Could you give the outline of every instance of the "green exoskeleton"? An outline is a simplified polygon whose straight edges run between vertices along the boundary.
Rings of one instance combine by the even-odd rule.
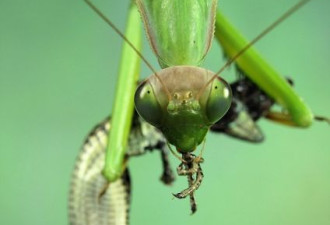
[[[160,64],[164,69],[154,74],[139,86],[135,94],[135,105],[138,112],[144,119],[161,130],[170,144],[174,145],[179,153],[193,152],[204,140],[209,127],[221,118],[227,111],[231,103],[231,91],[229,86],[222,78],[212,79],[215,73],[206,69],[199,67],[208,51],[213,38],[216,8],[217,1],[211,0],[201,2],[197,1],[138,1],[137,4],[140,11],[151,46]]]
[[[223,69],[216,73],[200,67],[211,43],[216,23],[216,34],[226,53],[231,59],[224,68],[235,59],[237,64],[247,75],[270,95],[287,109],[290,114],[279,114],[271,111],[268,116],[281,122],[299,126],[309,126],[314,118],[310,110],[282,77],[263,60],[254,49],[250,48],[251,44],[259,39],[259,36],[251,43],[244,40],[226,20],[219,10],[216,14],[216,1],[211,0],[206,1],[161,1],[136,0],[142,18],[150,44],[160,64],[164,69],[155,73],[139,86],[135,94],[135,106],[140,116],[153,125],[160,129],[170,144],[175,146],[177,151],[182,154],[182,163],[178,169],[179,175],[188,175],[189,188],[173,196],[183,198],[192,194],[199,187],[203,175],[199,164],[204,161],[201,155],[197,156],[191,154],[205,139],[208,128],[225,115],[231,104],[232,95],[229,85],[217,75],[221,73]],[[302,5],[306,0],[295,6],[276,22],[275,25]],[[196,174],[196,179],[191,177]],[[267,73],[267,77],[262,75]]]
[[[102,173],[109,183],[115,182],[121,177],[126,168],[126,152],[133,114],[133,100],[138,113],[143,119],[160,130],[169,144],[175,146],[177,151],[183,156],[176,155],[182,161],[177,170],[179,175],[187,176],[189,184],[188,188],[174,195],[180,199],[190,195],[192,211],[196,210],[193,194],[202,181],[203,173],[200,165],[204,160],[201,153],[196,156],[193,152],[205,141],[205,137],[210,127],[225,115],[231,105],[232,99],[232,92],[230,86],[218,75],[234,62],[241,70],[269,96],[274,99],[286,110],[282,113],[268,112],[266,116],[271,119],[282,123],[297,126],[306,127],[310,125],[315,117],[309,108],[294,91],[284,78],[266,62],[262,58],[251,46],[279,23],[309,0],[303,0],[293,7],[251,42],[247,42],[227,20],[217,8],[217,0],[138,0],[130,7],[126,32],[124,36],[90,1],[85,0],[125,41],[123,50],[115,103],[112,114],[112,128],[109,134],[104,167]],[[220,42],[229,61],[216,73],[200,67],[211,45],[214,33],[216,38]],[[142,19],[150,44],[163,70],[156,72],[140,53],[141,45],[141,39],[140,17]],[[136,89],[139,71],[139,62],[141,58],[151,70],[153,74]]]
[[[198,67],[202,62],[210,47],[213,36],[217,1],[213,0],[203,1],[136,1],[152,48],[157,57],[160,64],[163,69],[153,74],[139,86],[135,94],[135,107],[140,116],[153,125],[160,129],[170,144],[175,146],[178,153],[182,154],[181,163],[177,170],[179,175],[186,175],[190,186],[183,191],[173,195],[179,198],[183,198],[190,195],[193,213],[196,209],[193,194],[201,183],[203,176],[200,164],[203,160],[200,153],[197,157],[191,153],[203,142],[210,126],[220,119],[229,109],[231,102],[231,91],[229,85],[219,77],[214,78],[215,73],[206,69]]]

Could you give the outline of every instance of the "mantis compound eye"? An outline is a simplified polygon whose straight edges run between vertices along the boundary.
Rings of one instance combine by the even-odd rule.
[[[209,96],[208,97],[205,110],[206,114],[207,117],[210,123],[214,123],[224,116],[230,107],[232,100],[232,94],[230,86],[228,85],[226,81],[225,81],[219,77],[217,77],[217,78],[213,80]]]
[[[135,93],[134,100],[135,103],[135,107],[139,115],[145,120],[149,123],[155,126],[159,126],[161,122],[162,112],[161,106],[159,104],[152,87],[148,81],[144,81],[144,82],[140,84]]]

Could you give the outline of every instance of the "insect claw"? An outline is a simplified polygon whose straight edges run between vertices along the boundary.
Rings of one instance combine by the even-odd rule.
[[[330,126],[330,118],[325,117],[321,116],[314,116],[314,119],[318,121],[324,121],[328,123]]]
[[[164,171],[161,177],[160,178],[161,181],[166,185],[171,185],[175,180],[175,176],[173,174],[172,170],[168,171]]]
[[[195,203],[191,205],[191,215],[193,215],[197,210],[197,206],[195,202],[193,202]]]
[[[98,201],[100,204],[101,199],[105,194],[108,189],[108,188],[110,184],[110,182],[106,182],[99,193],[98,197]]]
[[[186,195],[181,192],[177,193],[176,194],[172,193],[173,196],[179,199],[182,199],[187,197],[187,195]]]

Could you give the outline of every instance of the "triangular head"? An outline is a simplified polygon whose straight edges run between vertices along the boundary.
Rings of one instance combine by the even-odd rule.
[[[214,77],[214,72],[202,68],[191,66],[176,66],[164,69],[151,76],[140,85],[135,94],[135,107],[140,116],[148,122],[161,130],[169,142],[176,147],[178,151],[182,153],[194,151],[196,148],[204,139],[210,126],[223,117],[230,107],[232,99],[232,95],[230,87],[227,82],[219,77]]]

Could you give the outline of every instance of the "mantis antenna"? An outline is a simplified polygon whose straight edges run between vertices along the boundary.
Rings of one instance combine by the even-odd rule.
[[[293,6],[288,10],[281,16],[258,35],[244,47],[225,63],[223,67],[210,79],[200,91],[198,95],[196,96],[200,97],[203,92],[208,85],[220,74],[232,64],[238,58],[245,52],[253,45],[263,37],[271,31],[282,22],[287,18],[290,16],[305,4],[311,0],[302,0]]]
[[[129,45],[142,60],[147,66],[154,74],[160,82],[164,89],[169,100],[171,100],[171,96],[170,93],[160,77],[159,76],[156,71],[142,54],[139,50],[136,49],[136,48],[125,36],[115,25],[115,24],[110,21],[110,19],[105,16],[92,2],[88,0],[84,0],[90,8],[100,16],[116,33]]]

